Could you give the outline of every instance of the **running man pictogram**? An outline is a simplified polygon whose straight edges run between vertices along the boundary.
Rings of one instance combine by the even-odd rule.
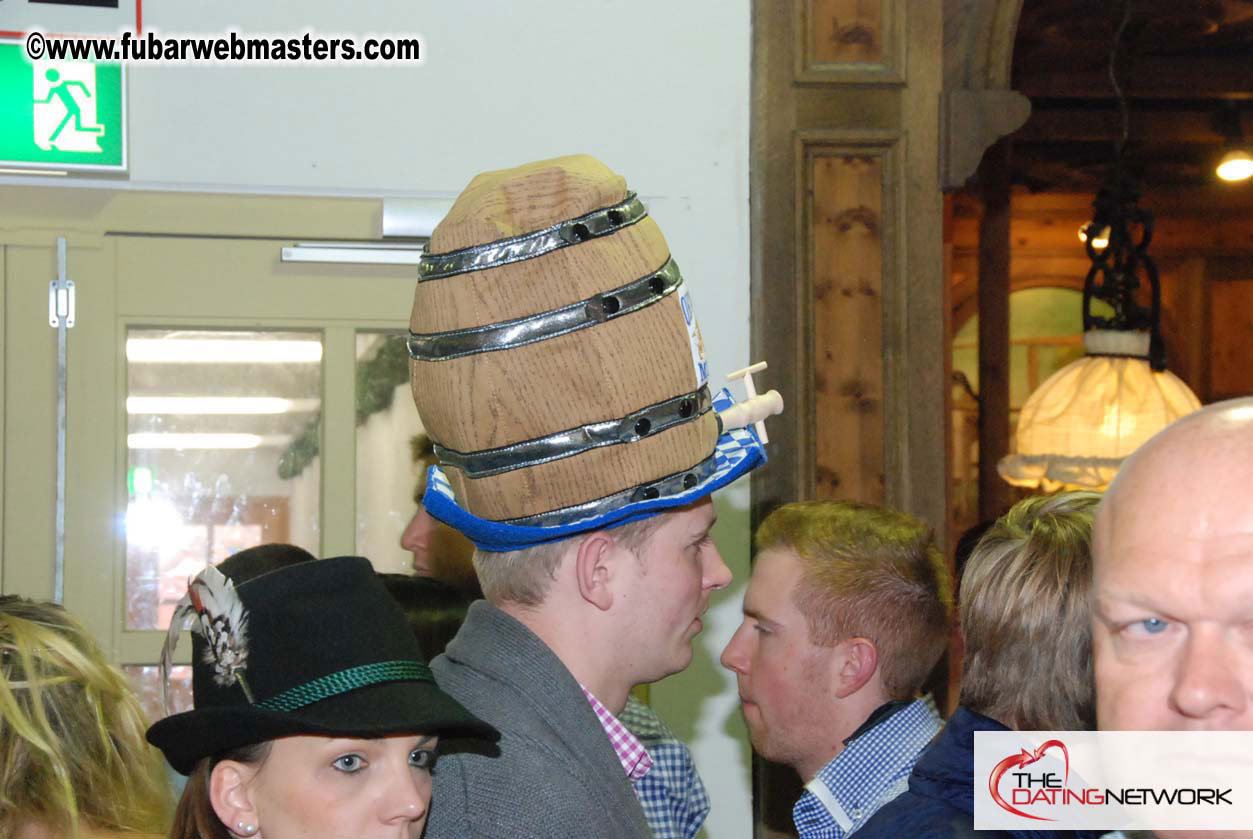
[[[61,79],[61,74],[56,68],[50,68],[43,74],[49,85],[47,96],[42,99],[33,99],[38,115],[40,105],[51,105],[55,98],[65,110],[64,116],[47,137],[40,137],[40,128],[46,128],[50,121],[46,110],[43,119],[35,119],[36,144],[43,148],[53,147],[63,151],[102,151],[95,139],[104,133],[105,127],[94,123],[94,103],[89,104],[91,124],[84,124],[83,106],[73,92],[75,88],[79,89],[83,98],[88,101],[94,97],[90,85],[79,79]],[[72,121],[74,130],[59,143],[58,138]]]

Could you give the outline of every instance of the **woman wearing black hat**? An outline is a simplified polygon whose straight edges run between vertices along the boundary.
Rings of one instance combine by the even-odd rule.
[[[491,737],[495,732],[436,687],[404,618],[365,559],[349,557],[296,564],[235,586],[214,567],[194,578],[172,621],[162,665],[166,667],[185,618],[192,619],[194,710],[167,717],[149,728],[148,737],[177,771],[190,776],[171,831],[172,839],[320,837],[419,837],[425,824],[437,738],[441,733]]]

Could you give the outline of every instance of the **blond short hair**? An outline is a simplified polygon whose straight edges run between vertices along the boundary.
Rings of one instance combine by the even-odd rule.
[[[0,597],[0,820],[0,835],[12,835],[26,822],[42,822],[59,835],[76,836],[87,830],[151,833],[162,831],[168,826],[172,802],[161,754],[145,741],[146,719],[124,676],[106,660],[83,628],[58,606],[12,597]]]
[[[493,552],[476,549],[473,558],[473,564],[485,597],[494,604],[511,603],[522,606],[538,606],[543,602],[556,576],[557,569],[566,552],[574,547],[587,534],[580,534],[566,539],[534,545],[517,551]],[[665,519],[664,513],[629,522],[608,530],[619,543],[637,555]]]
[[[780,506],[763,521],[754,537],[757,552],[784,547],[800,557],[803,571],[793,596],[796,605],[805,618],[811,642],[827,647],[847,638],[864,637],[875,643],[883,687],[894,700],[915,696],[947,645],[952,608],[951,575],[941,552],[934,544],[930,528],[922,521],[903,513],[851,501],[805,501]]]
[[[1088,730],[1094,726],[1094,691],[1092,667],[1089,595],[1091,580],[1091,533],[1093,517],[1100,495],[1093,492],[1063,492],[1055,495],[1029,498],[1015,504],[979,541],[964,569],[961,586],[960,620],[966,646],[960,704],[1020,730]]]

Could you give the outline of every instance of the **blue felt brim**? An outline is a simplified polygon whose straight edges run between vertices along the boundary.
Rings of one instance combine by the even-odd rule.
[[[692,503],[727,485],[766,461],[766,451],[751,428],[740,428],[724,433],[716,443],[714,470],[694,487],[669,496],[626,503],[610,511],[562,525],[547,527],[517,525],[480,518],[467,511],[458,504],[448,481],[439,466],[430,466],[422,504],[433,517],[460,531],[480,549],[495,552],[520,550],[537,544],[559,540],[576,534],[617,526],[658,514],[667,509]],[[724,389],[714,396],[713,409],[723,411],[735,404],[728,391]]]

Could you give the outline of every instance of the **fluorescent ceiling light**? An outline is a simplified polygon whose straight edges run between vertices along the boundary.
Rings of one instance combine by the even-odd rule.
[[[127,414],[196,415],[221,414],[226,415],[278,414],[316,411],[320,404],[319,399],[288,399],[273,397],[199,397],[165,396],[133,397],[126,399]]]
[[[69,174],[66,170],[13,168],[4,167],[0,169],[0,174],[29,175],[42,175],[65,176]]]
[[[240,433],[135,433],[127,435],[128,449],[253,449],[265,446],[286,445],[292,438],[288,435],[263,435]]]
[[[126,345],[128,362],[181,363],[318,363],[322,357],[322,343],[312,339],[302,340],[212,339],[205,338],[187,339],[174,338],[162,339],[129,338]]]
[[[386,264],[417,265],[424,250],[420,245],[341,243],[299,243],[281,250],[281,262],[307,262],[361,264]]]

